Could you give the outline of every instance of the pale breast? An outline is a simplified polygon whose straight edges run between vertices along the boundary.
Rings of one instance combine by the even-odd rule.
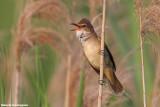
[[[83,44],[84,52],[87,58],[90,63],[90,65],[91,63],[94,67],[99,68],[100,64],[100,42],[95,38],[93,38],[88,40],[84,43]]]

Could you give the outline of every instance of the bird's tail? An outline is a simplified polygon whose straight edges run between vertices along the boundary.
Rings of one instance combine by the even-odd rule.
[[[111,70],[105,69],[104,74],[107,79],[108,80],[111,87],[116,94],[117,94],[123,91],[123,87],[120,82],[117,78],[115,74],[116,73]]]

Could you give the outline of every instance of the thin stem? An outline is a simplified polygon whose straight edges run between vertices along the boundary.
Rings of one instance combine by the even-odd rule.
[[[13,99],[13,104],[16,104],[14,105],[18,104],[18,98],[19,92],[20,78],[20,71],[18,66],[20,65],[16,65],[16,66],[15,70],[16,68],[15,72],[14,76],[15,75],[14,79],[15,83],[15,88],[13,94],[14,94]]]
[[[106,0],[103,0],[103,8],[102,21],[102,25],[101,40],[101,51],[102,53],[100,57],[100,81],[103,80],[103,76],[104,64],[104,59],[103,61],[104,57],[104,53],[103,55],[104,51],[104,41],[105,37],[104,39],[105,31],[105,20],[106,6]],[[99,88],[98,99],[98,106],[96,107],[101,107],[102,105],[102,98],[103,88],[102,84],[99,84]]]
[[[140,5],[139,10],[139,22],[140,26],[139,24],[140,28],[139,33],[140,38],[139,36],[140,40],[140,46],[141,56],[140,54],[141,58],[141,66],[142,80],[143,94],[143,107],[146,107],[146,95],[145,82],[145,75],[144,66],[144,62],[143,49],[143,43],[142,32],[141,34],[142,30],[142,16],[141,18],[142,10],[142,1],[138,2],[140,3],[139,7]]]
[[[140,48],[141,52],[141,65],[142,79],[143,93],[143,101],[144,107],[146,107],[146,95],[145,82],[145,77],[144,68],[144,64],[143,51],[143,41],[141,35],[140,36],[140,46],[141,50]]]
[[[13,101],[13,104],[16,104],[14,105],[18,104],[19,97],[18,99],[19,94],[20,82],[20,75],[21,71],[20,66],[20,52],[19,48],[20,50],[20,46],[19,42],[17,42],[15,48],[13,48],[14,50],[13,49],[14,55],[14,63],[15,61],[14,67],[12,84],[11,95],[10,94],[11,98],[10,96],[11,100],[11,104]]]
[[[65,101],[64,105],[65,103],[64,107],[71,107],[69,106],[70,104],[69,105],[70,100],[69,102],[70,97],[69,99],[70,93],[70,89],[69,91],[70,84],[70,80],[71,72],[70,74],[71,68],[71,55],[68,55],[68,63],[67,61],[68,65],[68,68],[66,78],[66,86],[65,93],[66,93],[65,97]]]

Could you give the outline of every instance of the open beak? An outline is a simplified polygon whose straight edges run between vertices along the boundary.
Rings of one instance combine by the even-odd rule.
[[[73,31],[75,31],[79,29],[80,29],[80,25],[79,25],[75,23],[72,23],[70,24],[76,27],[70,30]]]

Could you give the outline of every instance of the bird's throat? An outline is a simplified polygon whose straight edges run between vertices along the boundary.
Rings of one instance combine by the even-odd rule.
[[[89,32],[84,31],[82,30],[78,30],[77,32],[76,30],[76,35],[80,42],[83,43],[91,37],[91,33]]]

